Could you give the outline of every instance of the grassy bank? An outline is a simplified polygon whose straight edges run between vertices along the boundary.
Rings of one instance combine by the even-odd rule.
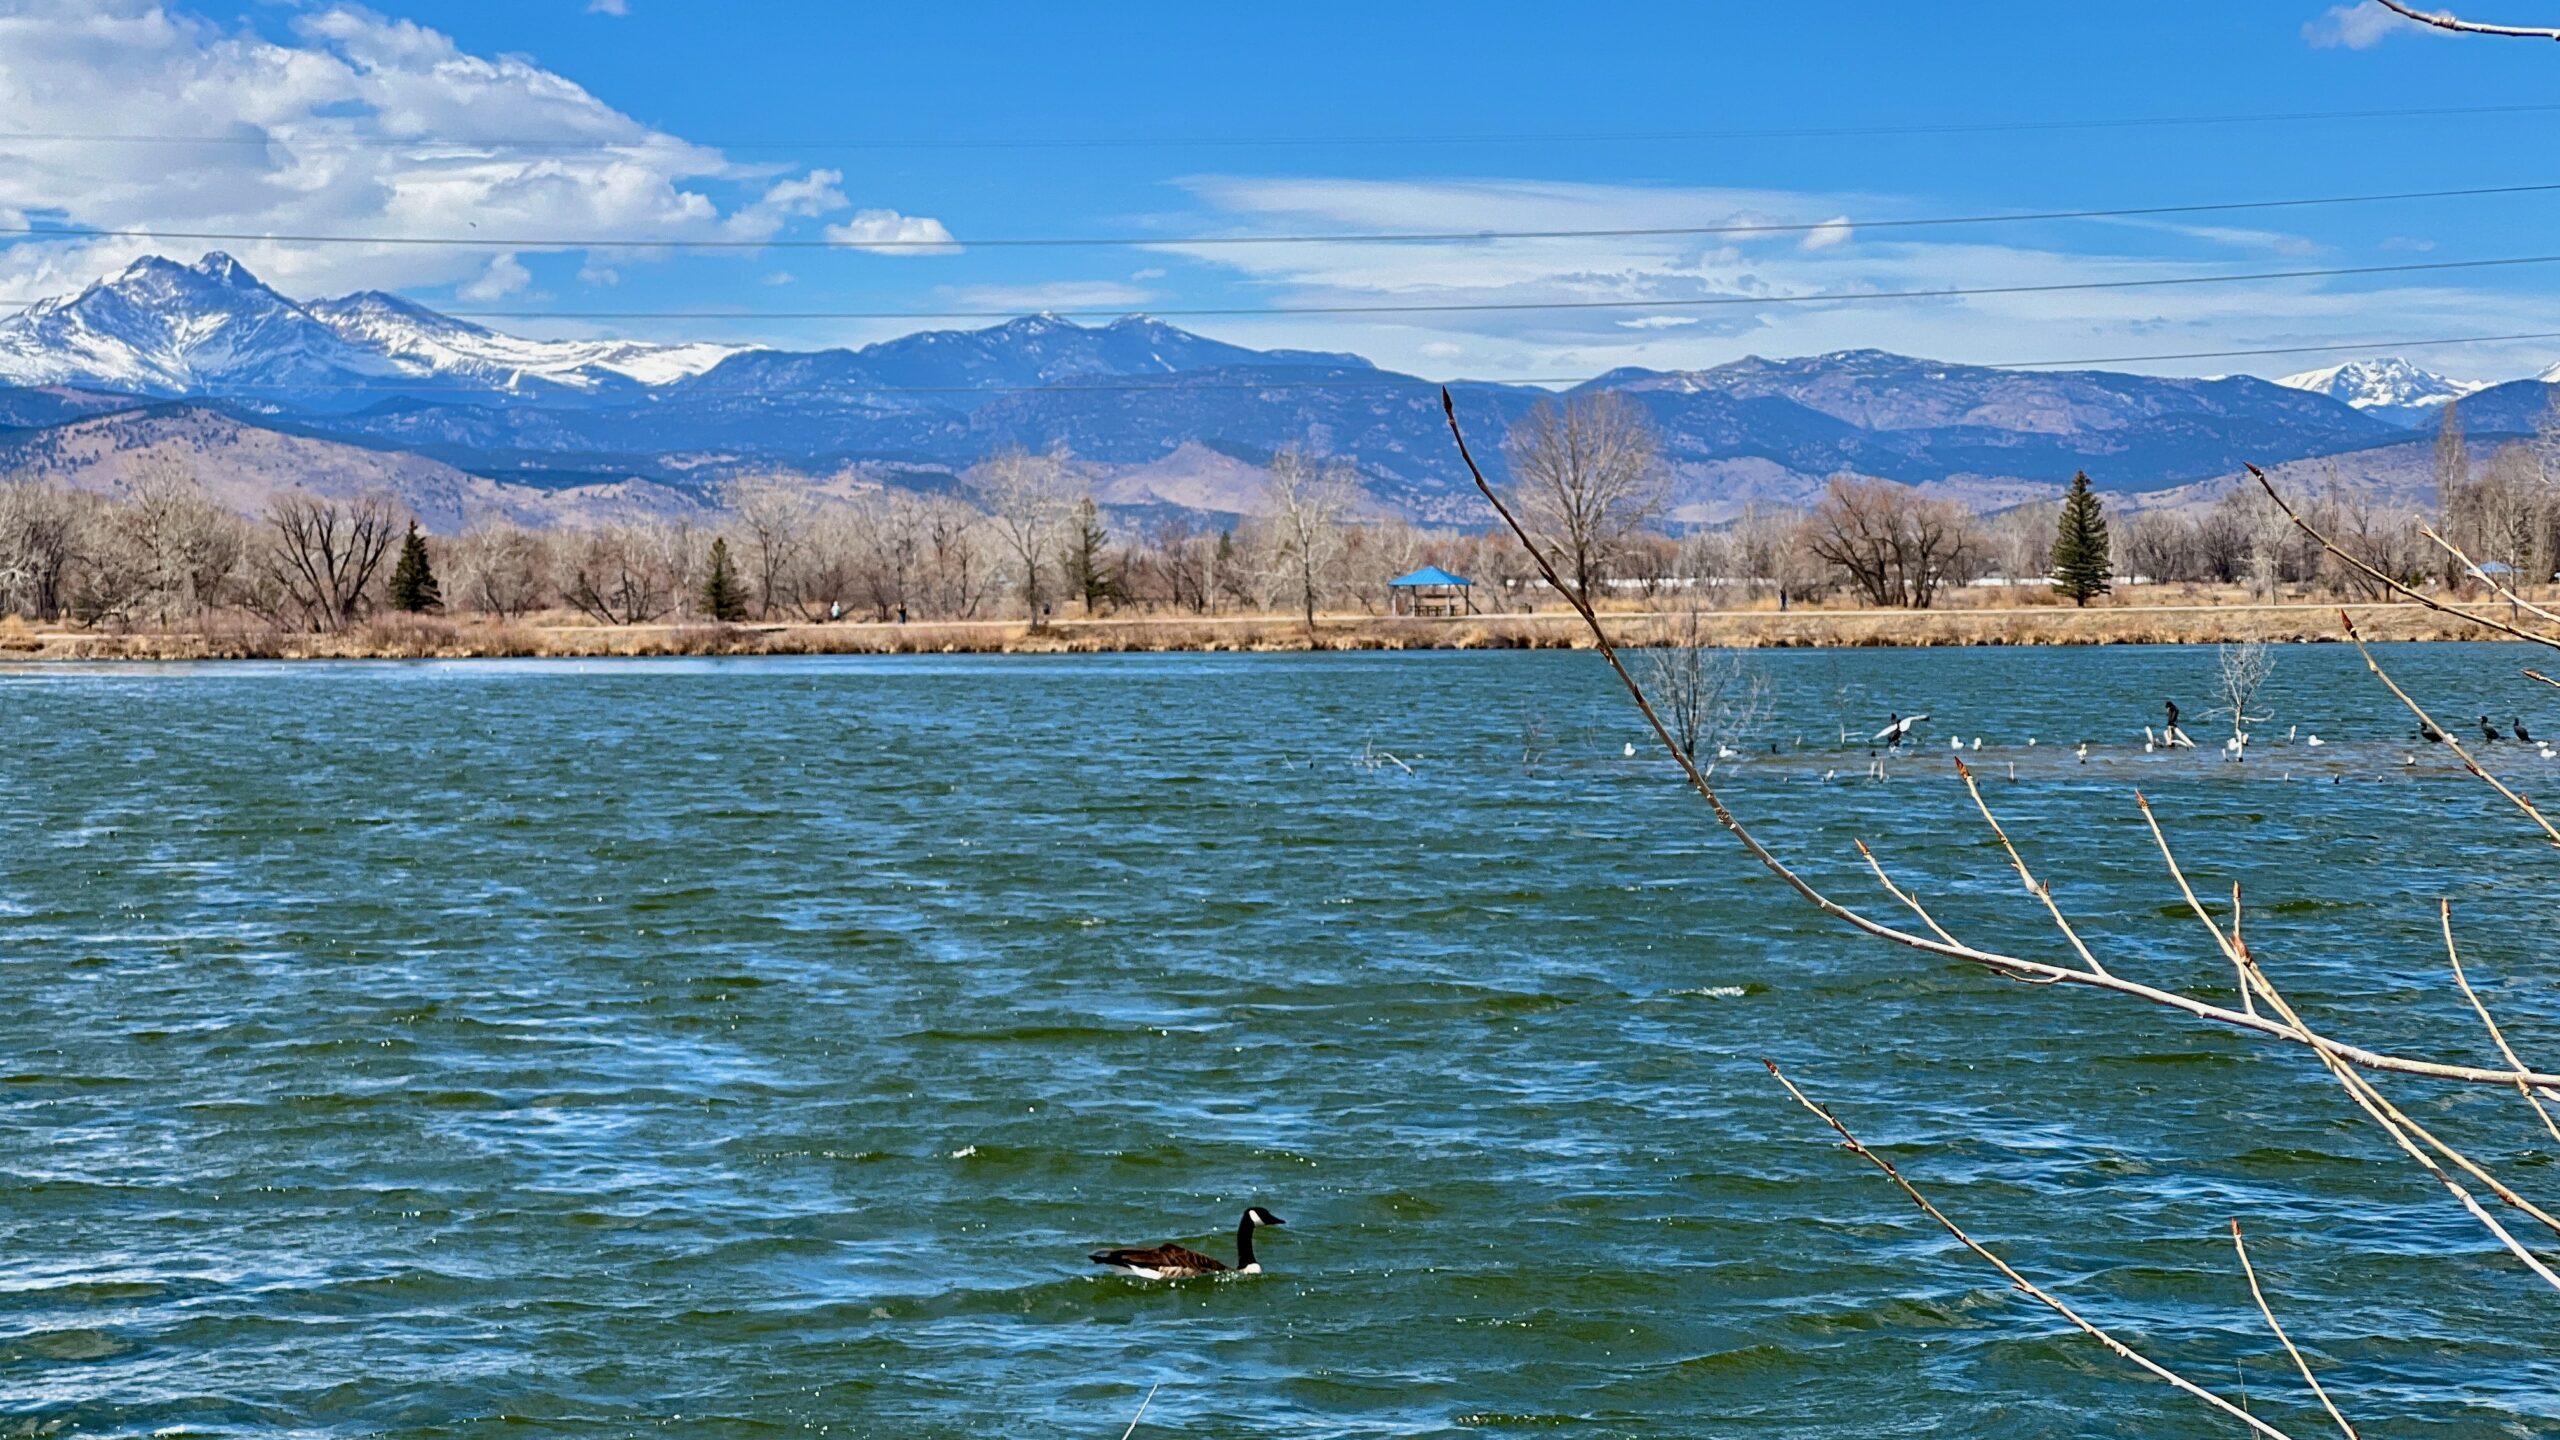
[[[1569,611],[1427,620],[1353,615],[1323,617],[1312,631],[1296,617],[1252,616],[1111,618],[1057,621],[1035,630],[1015,620],[894,624],[597,625],[387,616],[332,634],[295,632],[242,623],[171,632],[53,629],[0,620],[0,660],[383,659],[744,655],[1587,648],[1590,637]],[[2114,605],[2083,610],[2051,606],[1979,607],[1919,612],[1851,609],[1709,611],[1702,627],[1711,643],[1740,647],[1911,646],[2218,643],[2243,640],[2320,641],[2340,639],[2338,607],[2325,601],[2268,605],[2228,603]],[[2360,625],[2371,639],[2486,639],[2487,631],[2417,605],[2356,605]],[[1660,631],[1661,616],[1631,610],[1608,617],[1615,631],[1635,644]]]

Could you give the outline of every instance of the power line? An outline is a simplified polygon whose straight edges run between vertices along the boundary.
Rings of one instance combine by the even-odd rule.
[[[1123,318],[1141,313],[1152,318],[1244,317],[1562,312],[1638,309],[1671,310],[1737,306],[1857,303],[2162,288],[2244,282],[2446,272],[2559,264],[2560,254],[2142,278],[1886,291],[1831,291],[1781,295],[1735,295],[1658,299],[1392,303],[1247,307],[1190,307],[1159,309],[1073,309],[1044,312],[1054,318]],[[1012,310],[597,311],[593,310],[439,311],[449,318],[477,320],[695,320],[749,322],[829,320],[1009,320],[1021,317]],[[22,307],[42,302],[12,301]]]
[[[1416,388],[1573,387],[1590,383],[1608,374],[1432,379],[1388,372],[1374,374],[1186,383],[1178,372],[1160,378],[1025,385],[868,386],[687,385],[687,394],[898,396],[1309,391]],[[2466,345],[2560,340],[2560,331],[2550,331],[2129,354],[2108,356],[1978,362],[1913,360],[1957,368],[2004,370],[2052,369],[2183,360],[2416,350]],[[513,392],[449,384],[417,385],[343,382],[226,385],[190,396],[132,398],[158,403],[215,398],[234,393],[375,393],[400,396],[443,394],[494,399]],[[1696,372],[1659,371],[1664,375]]]
[[[1604,132],[1453,132],[1404,134],[1021,137],[825,137],[692,142],[665,134],[632,139],[533,137],[407,137],[259,132],[206,134],[52,131],[0,131],[0,142],[339,148],[413,150],[454,149],[630,152],[673,149],[737,151],[953,151],[1540,145],[1930,136],[2532,115],[2560,111],[2560,103],[2518,104],[1906,123],[1900,124]]]
[[[2357,204],[2538,194],[2560,191],[2560,181],[2522,184],[2279,199],[2203,202],[2127,207],[1999,212],[1947,216],[1679,226],[1251,235],[1146,235],[847,240],[776,237],[764,239],[648,239],[623,237],[375,236],[328,233],[283,233],[70,227],[0,226],[0,233],[35,241],[108,238],[241,243],[320,244],[532,250],[551,249],[957,251],[973,248],[1168,248],[1391,243],[1454,243],[1523,240],[1641,238],[1804,233],[1834,229],[1904,229],[2276,210]]]

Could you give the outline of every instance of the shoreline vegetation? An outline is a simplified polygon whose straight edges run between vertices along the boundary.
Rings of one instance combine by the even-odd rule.
[[[336,631],[294,631],[248,622],[159,631],[36,626],[16,617],[0,618],[0,662],[551,658],[802,655],[1380,651],[1592,648],[1591,636],[1577,615],[1561,608],[1537,612],[1428,618],[1320,613],[1311,627],[1300,614],[1130,615],[1056,619],[1035,628],[1020,620],[667,623],[623,625],[383,613]],[[1915,610],[1866,607],[1704,610],[1626,609],[1602,616],[1622,644],[1670,643],[1675,625],[1687,644],[1694,613],[1696,643],[1719,648],[1880,648],[2340,641],[2340,608],[2350,608],[2368,640],[2495,639],[2484,627],[2411,603],[2303,600],[2101,604],[2084,608],[2046,604],[1984,605]]]

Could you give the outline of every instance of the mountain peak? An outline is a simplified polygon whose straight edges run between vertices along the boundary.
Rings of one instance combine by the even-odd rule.
[[[2486,382],[2453,379],[2421,368],[2399,356],[2355,360],[2279,378],[2276,385],[2328,396],[2359,410],[2404,422],[2422,419],[2447,403],[2487,387]]]

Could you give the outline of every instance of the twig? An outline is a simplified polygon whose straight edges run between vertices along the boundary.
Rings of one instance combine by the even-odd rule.
[[[2519,27],[2498,25],[2464,20],[2448,12],[2426,12],[2417,10],[2399,0],[2376,0],[2385,8],[2409,20],[2452,32],[2514,38],[2560,40],[2560,29],[2544,27]]]
[[[2049,887],[2039,881],[2029,868],[1981,794],[1973,773],[1962,759],[1958,758],[1955,763],[1959,773],[1984,819],[2000,842],[2029,892],[2041,900],[2053,920],[2088,970],[2096,975],[2105,976],[2109,973],[2084,943],[2053,900]]]
[[[2237,1218],[2230,1221],[2230,1231],[2241,1268],[2252,1295],[2269,1327],[2294,1362],[2300,1374],[2348,1440],[2359,1440],[2358,1434],[2333,1402],[2305,1359],[2286,1333],[2266,1300],[2247,1252]]]
[[[1751,856],[1819,911],[1864,933],[1927,953],[1972,963],[2013,978],[2049,980],[2093,987],[2175,1009],[2200,1019],[2299,1044],[2358,1067],[2464,1083],[2506,1086],[2522,1081],[2560,1093],[2560,1075],[2497,1070],[2385,1054],[2172,991],[2117,977],[2008,955],[1919,935],[1878,921],[1829,897],[1768,849],[1727,807],[1704,772],[1680,750],[1586,599],[1565,583],[1482,473],[1457,422],[1452,394],[1443,388],[1444,417],[1476,487],[1523,546],[1549,585],[1568,600],[1594,637],[1598,649],[1669,756],[1726,829]]]
[[[2443,1186],[2487,1230],[2532,1273],[2556,1289],[2560,1289],[2560,1275],[2555,1275],[2542,1260],[2527,1248],[2410,1137],[2417,1128],[2358,1073],[2324,1052],[2315,1051],[2323,1066],[2338,1080],[2353,1102],[2381,1127],[2389,1138]],[[2304,1023],[2258,965],[2252,962],[2245,971],[2271,1006],[2292,1025]],[[2459,1159],[2458,1153],[2429,1135],[2429,1145]],[[2464,1160],[2466,1171],[2482,1177],[2486,1173]]]
[[[2518,627],[2510,623],[2442,603],[2409,586],[2342,547],[2295,512],[2260,468],[2244,461],[2245,466],[2291,523],[2326,550],[2381,586],[2436,611],[2537,644],[2560,650],[2560,640]]]
[[[1961,946],[1961,942],[1943,928],[1916,898],[1895,883],[1863,840],[1854,840],[1854,844],[1861,855],[1867,862],[1886,891],[1909,908],[1946,944]]]
[[[2492,576],[2458,547],[2435,531],[2431,526],[2421,523],[2417,527],[2419,533],[2458,561],[2496,596],[2507,601],[2514,608],[2529,612],[2548,622],[2560,626],[2560,616],[2525,598]]]
[[[2084,1317],[2059,1298],[2035,1284],[1953,1222],[1883,1156],[1870,1149],[1825,1108],[1810,1099],[1787,1078],[1774,1061],[1763,1060],[1764,1065],[1795,1100],[1839,1135],[1848,1151],[1880,1170],[1928,1217],[2027,1296],[2044,1305],[2122,1359],[2273,1440],[2291,1440],[2285,1433],[2222,1397],[2190,1381],[2136,1351]]]
[[[1130,1440],[1163,1382],[1159,1381],[1150,1388],[1124,1434],[1123,1440]]]
[[[2490,775],[2450,733],[2432,719],[2378,664],[2355,627],[2352,617],[2341,609],[2340,615],[2347,635],[2354,644],[2372,672],[2420,721],[2425,730],[2438,736],[2471,774],[2489,784],[2531,818],[2555,845],[2560,845],[2560,832],[2529,800]]]
[[[2161,826],[2144,795],[2137,789],[2134,799],[2153,835],[2171,875],[2195,915],[2213,937],[2217,947],[2234,967],[2245,1013],[2255,1017],[2256,1012],[2253,994],[2248,980],[2245,954],[2233,936],[2228,936],[2204,908],[2184,875]]]
[[[2560,680],[2555,680],[2532,669],[2527,669],[2522,672],[2525,677],[2560,689]]]
[[[2450,965],[2455,982],[2480,1019],[2502,1056],[2519,1069],[2523,1068],[2490,1012],[2467,981],[2459,956],[2450,922],[2449,900],[2440,900],[2440,917]],[[2519,1084],[2518,1088],[2540,1118],[2555,1141],[2560,1141],[2560,1123],[2556,1123],[2541,1099],[2531,1086]]]

